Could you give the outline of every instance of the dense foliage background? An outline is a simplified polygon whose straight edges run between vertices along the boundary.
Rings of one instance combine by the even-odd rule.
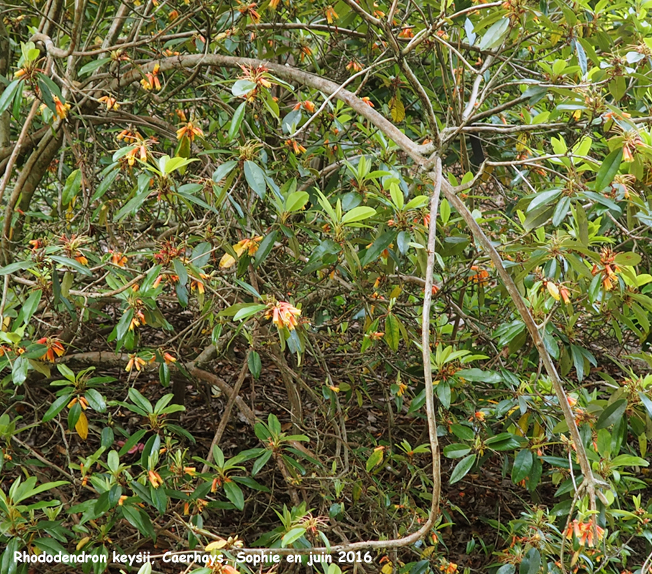
[[[500,574],[551,572],[647,573],[651,566],[652,536],[648,440],[652,439],[651,264],[652,34],[647,0],[588,1],[268,0],[261,3],[145,0],[6,0],[0,7],[0,326],[0,471],[0,572],[10,574],[32,571],[12,553],[93,553],[205,549],[230,560],[214,567],[178,564],[173,572],[306,572],[306,565],[285,563],[253,569],[230,561],[239,548],[275,548],[279,552],[345,552],[345,562],[311,570],[419,574],[488,571]],[[88,563],[82,571],[102,572],[106,565]]]

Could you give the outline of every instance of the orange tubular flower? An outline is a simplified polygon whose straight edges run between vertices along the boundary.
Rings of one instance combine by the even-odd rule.
[[[348,71],[356,73],[361,71],[363,69],[361,64],[354,60],[352,60],[347,64],[346,68]]]
[[[262,241],[262,236],[257,236],[249,239],[245,239],[232,246],[237,256],[240,257],[246,250],[249,256],[254,256],[258,249],[260,241]],[[222,269],[228,268],[232,266],[236,263],[236,259],[227,253],[220,259],[219,267]]]
[[[163,358],[166,364],[168,364],[175,363],[177,360],[174,356],[167,352],[166,351],[163,355]]]
[[[146,361],[142,358],[138,357],[134,354],[130,354],[128,363],[125,369],[125,371],[129,372],[135,367],[137,371],[141,371],[142,367],[146,365]]]
[[[303,104],[304,109],[310,113],[314,113],[315,109],[315,106],[313,102],[311,101],[304,101]]]
[[[581,522],[576,519],[570,524],[565,533],[567,539],[571,539],[575,535],[580,545],[583,546],[587,545],[590,547],[594,547],[597,539],[598,542],[603,538],[605,533],[604,529],[597,525],[594,518],[590,518],[587,522]]]
[[[482,285],[488,282],[489,273],[485,270],[481,270],[479,267],[474,265],[475,266],[471,266],[471,270],[478,272],[469,278],[474,282]]]
[[[203,280],[207,279],[211,276],[203,273],[200,275],[201,279],[194,278],[190,277],[190,283],[191,291],[197,289],[199,293],[204,294],[205,292],[205,286]]]
[[[197,135],[199,137],[204,137],[203,131],[198,127],[194,125],[192,121],[191,121],[184,125],[176,132],[177,136],[177,139],[181,140],[184,137],[188,137],[192,143]]]
[[[298,324],[297,317],[301,314],[301,310],[296,308],[287,302],[279,301],[270,305],[265,315],[266,318],[271,318],[274,324],[279,328],[286,327],[290,330],[293,330]]]
[[[153,69],[151,73],[149,72],[145,73],[145,78],[141,79],[141,84],[145,90],[149,91],[154,90],[158,91],[161,90],[161,84],[158,75],[160,68],[159,64],[156,64]]]
[[[55,338],[51,337],[45,337],[38,340],[37,343],[45,345],[47,348],[46,352],[41,358],[41,360],[46,360],[50,362],[55,362],[56,358],[61,356],[65,353],[65,349],[61,341]]]
[[[163,484],[163,480],[157,472],[151,470],[149,471],[148,472],[148,478],[151,484],[155,489],[157,488]]]
[[[360,99],[364,102],[364,103],[373,108],[374,107],[375,107],[373,103],[371,101],[369,97],[364,97]]]
[[[306,148],[304,147],[295,140],[287,140],[285,144],[292,147],[295,154],[298,155],[302,153],[306,152]]]
[[[398,35],[399,38],[409,39],[414,37],[414,33],[412,29],[407,27],[402,29],[400,33]]]
[[[340,19],[339,18],[339,17],[332,6],[330,5],[325,9],[325,14],[328,24],[333,24],[334,20]]]
[[[63,104],[57,96],[53,94],[53,99],[57,115],[60,119],[64,119],[67,115],[71,107],[69,103]]]
[[[128,259],[124,254],[116,251],[110,250],[111,255],[111,262],[115,265],[122,267],[123,267],[127,264]]]
[[[258,24],[260,20],[260,14],[254,9],[257,7],[257,3],[252,3],[248,4],[240,3],[238,10],[243,16],[248,15],[251,19],[253,24]]]
[[[110,109],[117,110],[119,109],[119,105],[117,102],[116,98],[106,95],[108,96],[103,96],[98,99],[98,101],[104,104],[105,104],[107,111],[112,110]]]

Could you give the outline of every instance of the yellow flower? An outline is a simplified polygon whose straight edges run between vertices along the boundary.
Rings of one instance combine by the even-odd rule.
[[[549,281],[546,283],[546,287],[549,293],[556,301],[560,301],[560,292],[558,287],[553,282]]]
[[[258,249],[260,241],[262,241],[262,236],[257,236],[252,238],[242,240],[236,244],[232,246],[233,249],[239,258],[245,251],[247,251],[249,256],[254,256]],[[219,265],[221,269],[229,268],[236,263],[236,259],[227,252],[221,259]]]

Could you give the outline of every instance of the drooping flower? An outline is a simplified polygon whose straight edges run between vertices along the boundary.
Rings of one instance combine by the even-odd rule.
[[[120,252],[111,250],[111,262],[115,265],[120,267],[124,267],[128,260],[127,256]]]
[[[61,119],[64,119],[67,115],[71,107],[69,103],[62,103],[60,99],[55,95],[53,95],[53,99],[57,116]]]
[[[286,302],[282,301],[278,301],[269,305],[265,315],[266,318],[271,318],[274,324],[279,328],[285,327],[289,330],[293,330],[298,324],[297,317],[301,314],[301,310]]]
[[[294,140],[288,140],[286,141],[286,145],[291,146],[293,149],[294,153],[298,155],[302,153],[306,152],[306,148],[293,139]]]
[[[190,120],[189,122],[176,131],[177,139],[181,140],[183,137],[187,137],[192,143],[197,135],[199,137],[204,137],[203,131],[198,127]]]
[[[477,283],[482,285],[488,282],[489,273],[485,270],[481,269],[477,266],[474,265],[470,267],[472,271],[476,271],[477,272],[473,275],[471,277],[472,282]]]
[[[597,525],[594,518],[591,518],[585,522],[574,519],[565,532],[566,538],[571,539],[575,535],[581,547],[587,545],[590,547],[594,547],[596,542],[601,540],[604,536],[605,532],[603,528]]]
[[[155,489],[162,485],[163,481],[161,477],[156,471],[150,470],[148,472],[148,478],[151,484]]]
[[[65,349],[62,343],[59,339],[52,337],[43,337],[36,342],[39,344],[45,345],[47,348],[46,352],[41,358],[41,360],[46,360],[50,362],[55,362],[56,358],[61,356],[65,353]]]
[[[339,18],[338,14],[335,12],[334,8],[330,5],[325,9],[325,14],[328,24],[333,24],[333,22]]]
[[[146,366],[146,361],[135,354],[130,354],[128,363],[124,371],[130,372],[135,367],[137,371],[140,371],[145,364]]]
[[[151,73],[149,72],[145,73],[145,77],[140,82],[144,89],[148,91],[154,90],[158,91],[161,90],[161,84],[158,75],[160,68],[158,62],[154,67]]]
[[[245,239],[232,246],[233,249],[238,257],[240,257],[246,250],[249,256],[253,256],[257,252],[262,236],[258,236],[246,239]],[[227,252],[221,259],[219,265],[221,269],[229,268],[236,263],[236,259]]]
[[[107,111],[112,110],[118,110],[120,106],[117,102],[116,98],[106,95],[99,98],[98,97],[98,101],[102,103],[106,106]]]
[[[351,60],[347,65],[346,68],[348,71],[356,73],[361,71],[363,69],[361,64],[355,60]]]
[[[252,3],[246,4],[239,2],[238,10],[243,16],[248,15],[251,19],[253,24],[258,24],[260,20],[260,14],[254,9],[257,7],[257,3]]]

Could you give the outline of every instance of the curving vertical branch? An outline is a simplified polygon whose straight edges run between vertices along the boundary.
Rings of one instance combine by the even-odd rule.
[[[592,509],[595,507],[596,488],[606,484],[594,476],[591,466],[559,375],[552,359],[545,346],[543,339],[535,322],[513,279],[506,270],[499,254],[464,203],[456,194],[454,188],[446,181],[442,181],[442,190],[444,195],[464,220],[471,231],[474,237],[490,257],[496,270],[509,294],[533,341],[553,386],[570,433],[584,479],[579,488],[580,491],[586,490],[590,497]]]

